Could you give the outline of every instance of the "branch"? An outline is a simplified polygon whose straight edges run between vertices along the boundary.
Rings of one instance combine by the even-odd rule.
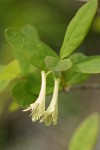
[[[100,90],[100,84],[98,83],[94,83],[92,84],[87,84],[79,85],[75,85],[71,87],[66,87],[64,88],[64,92],[74,91],[81,90],[85,91],[86,90]]]

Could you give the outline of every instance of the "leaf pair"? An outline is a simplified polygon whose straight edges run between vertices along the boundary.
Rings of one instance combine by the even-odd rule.
[[[56,58],[48,56],[45,58],[46,65],[48,69],[48,70],[56,72],[59,72],[69,70],[67,69],[71,68],[72,64],[71,60],[69,59],[60,60]]]

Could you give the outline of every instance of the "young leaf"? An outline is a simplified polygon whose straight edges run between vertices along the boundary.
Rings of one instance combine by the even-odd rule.
[[[62,44],[60,55],[61,59],[62,59],[68,56],[69,55],[81,44],[85,37],[90,27],[92,21],[96,13],[97,7],[97,0],[88,0],[90,1],[85,4],[85,5],[81,7],[75,16],[70,23],[67,29],[64,40],[63,45]]]
[[[18,60],[15,60],[11,62],[6,66],[4,68],[0,73],[0,80],[12,80],[18,76],[19,76],[20,72],[21,72],[20,69],[19,63]]]
[[[8,42],[13,48],[21,53],[27,58],[29,62],[33,63],[31,64],[41,69],[46,70],[47,70],[46,66],[45,65],[45,57],[48,56],[58,57],[56,53],[49,47],[45,44],[37,39],[37,41],[35,36],[34,38],[34,33],[33,33],[33,37],[32,35],[32,33],[28,32],[29,33],[31,34],[30,36],[32,36],[32,38],[33,39],[29,38],[29,35],[27,36],[27,30],[25,33],[25,28],[23,33],[23,30],[20,30],[20,31],[16,29],[12,29],[10,28],[6,30],[6,38]]]
[[[100,56],[90,56],[78,62],[74,65],[73,65],[72,69],[77,72],[86,73],[100,73]]]
[[[99,122],[99,118],[98,113],[97,115],[96,113],[92,115],[82,122],[81,124],[75,132],[70,142],[69,146],[69,150],[92,150],[94,147],[98,136]]]
[[[45,59],[46,65],[48,69],[49,70],[57,72],[68,70],[70,67],[71,69],[72,63],[70,59],[68,59],[60,60],[56,58],[49,56],[48,55]]]

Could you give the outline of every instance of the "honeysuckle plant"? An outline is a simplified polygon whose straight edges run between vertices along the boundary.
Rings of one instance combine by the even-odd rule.
[[[2,65],[0,67],[0,84],[4,85],[2,86],[1,90],[4,90],[11,80],[15,80],[12,90],[12,94],[15,100],[20,106],[25,108],[24,111],[30,111],[32,118],[33,123],[38,120],[41,122],[45,122],[45,125],[49,125],[52,123],[57,125],[58,111],[58,96],[59,90],[61,91],[66,88],[68,88],[76,84],[80,83],[84,81],[92,74],[100,73],[100,56],[87,56],[80,52],[73,53],[77,48],[83,41],[91,26],[93,19],[96,14],[98,4],[97,0],[90,0],[81,7],[72,20],[69,25],[65,34],[64,40],[60,50],[60,54],[59,55],[40,39],[35,27],[28,25],[25,26],[20,29],[12,28],[8,28],[5,32],[6,38],[8,42],[11,46],[13,48],[16,59],[11,62],[6,66]],[[53,96],[51,100],[50,104],[46,109],[45,105],[46,101],[46,96],[53,93]]]

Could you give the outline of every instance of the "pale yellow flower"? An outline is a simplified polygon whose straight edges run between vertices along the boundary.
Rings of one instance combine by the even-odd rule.
[[[59,77],[58,79],[55,79],[55,83],[54,87],[53,96],[50,104],[46,111],[45,111],[43,116],[40,121],[41,122],[45,122],[45,125],[48,126],[52,123],[54,124],[52,125],[56,125],[57,124],[58,114],[58,93],[60,81]]]
[[[32,121],[34,122],[40,119],[40,117],[44,114],[45,108],[45,104],[46,90],[46,74],[43,70],[41,73],[42,77],[42,81],[40,93],[37,99],[34,103],[30,104],[30,106],[26,109],[22,111],[27,111],[31,110]]]

